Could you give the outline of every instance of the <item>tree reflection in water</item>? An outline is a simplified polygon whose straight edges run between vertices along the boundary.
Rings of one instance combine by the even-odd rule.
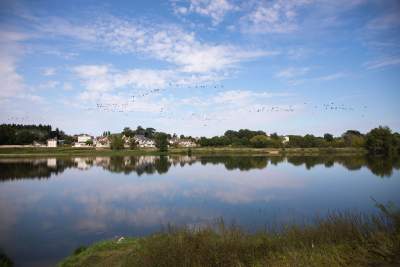
[[[67,169],[74,168],[82,170],[86,170],[93,167],[100,167],[113,173],[122,173],[126,174],[135,173],[139,176],[146,174],[163,174],[168,172],[171,166],[180,166],[191,165],[197,163],[204,165],[210,164],[217,165],[223,165],[228,170],[233,170],[248,171],[254,169],[264,169],[268,167],[268,164],[277,165],[284,163],[288,163],[295,166],[304,166],[309,170],[316,166],[321,165],[328,168],[338,164],[351,171],[355,170],[359,170],[363,167],[367,168],[375,175],[381,177],[391,177],[394,169],[400,169],[400,157],[380,157],[358,156],[269,156],[181,156],[173,155],[175,156],[138,156],[96,157],[84,157],[29,159],[25,158],[11,159],[0,159],[0,181],[34,178],[39,179],[48,178],[63,172]]]

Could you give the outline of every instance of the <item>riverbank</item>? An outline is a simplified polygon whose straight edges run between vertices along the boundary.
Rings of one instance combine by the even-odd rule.
[[[366,154],[366,150],[361,148],[288,148],[284,149],[268,148],[246,148],[224,147],[208,147],[184,148],[171,148],[166,152],[160,152],[156,149],[130,149],[116,150],[106,149],[84,148],[65,147],[53,148],[11,147],[2,147],[0,150],[0,157],[29,157],[36,156],[40,157],[73,156],[125,156],[148,155],[186,154],[199,155],[207,155],[214,154],[221,155],[225,154],[236,155],[238,154],[243,155],[249,154],[250,155],[305,155],[336,154],[341,155]]]
[[[365,216],[358,214],[334,214],[324,219],[316,220],[312,226],[289,226],[278,232],[271,231],[254,234],[249,234],[236,227],[227,227],[221,222],[218,227],[171,229],[167,232],[155,234],[144,238],[122,238],[100,242],[87,248],[83,247],[76,250],[74,254],[60,263],[60,267],[99,266],[223,266],[398,266],[400,262],[400,213],[392,212],[381,206],[384,216]]]

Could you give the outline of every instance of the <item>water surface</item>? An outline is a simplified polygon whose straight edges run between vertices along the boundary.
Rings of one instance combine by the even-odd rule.
[[[306,156],[284,157],[242,156],[204,156],[200,157],[178,156],[163,157],[155,156],[135,157],[48,158],[32,159],[0,159],[0,249],[19,266],[53,266],[79,246],[87,245],[100,240],[124,236],[144,236],[160,230],[168,224],[198,226],[210,224],[221,218],[226,222],[233,222],[250,231],[262,230],[269,226],[295,222],[304,222],[318,214],[322,216],[330,211],[354,211],[372,213],[377,211],[371,198],[383,203],[390,201],[400,206],[400,160],[392,158],[371,158],[359,156],[328,157]]]

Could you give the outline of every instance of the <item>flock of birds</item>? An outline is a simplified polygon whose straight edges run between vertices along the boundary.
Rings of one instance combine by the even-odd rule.
[[[136,112],[134,108],[136,103],[140,103],[140,98],[144,98],[152,95],[159,94],[163,91],[176,87],[174,88],[200,89],[211,88],[215,89],[224,88],[224,84],[214,84],[210,83],[200,84],[176,83],[168,83],[168,86],[164,88],[157,88],[145,90],[129,96],[123,102],[99,102],[93,107],[88,107],[84,110],[119,113],[124,114],[128,116],[129,113]],[[245,110],[249,113],[280,113],[284,112],[288,113],[292,113],[298,110],[308,110],[315,114],[315,112],[350,112],[359,111],[364,112],[368,107],[364,105],[360,107],[350,106],[333,102],[318,104],[303,102],[305,103],[294,105],[264,105],[258,106]],[[155,118],[159,118],[189,121],[197,121],[201,122],[203,126],[207,126],[207,123],[211,121],[219,121],[226,120],[229,118],[226,118],[215,116],[210,117],[209,115],[193,112],[190,113],[174,112],[167,107],[161,106]],[[18,123],[25,124],[32,123],[33,119],[28,116],[10,116],[3,122],[8,123]]]

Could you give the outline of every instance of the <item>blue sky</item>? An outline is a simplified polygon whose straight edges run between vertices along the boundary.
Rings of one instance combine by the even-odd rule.
[[[5,1],[0,4],[0,123],[35,123],[50,124],[71,134],[85,132],[96,135],[108,130],[116,132],[127,126],[134,128],[138,125],[172,133],[199,136],[221,135],[227,129],[248,128],[283,134],[321,134],[328,132],[338,135],[349,129],[358,129],[364,132],[379,125],[387,125],[396,131],[400,130],[398,101],[400,94],[400,1],[336,0],[292,0],[244,1],[222,0],[118,1]]]

